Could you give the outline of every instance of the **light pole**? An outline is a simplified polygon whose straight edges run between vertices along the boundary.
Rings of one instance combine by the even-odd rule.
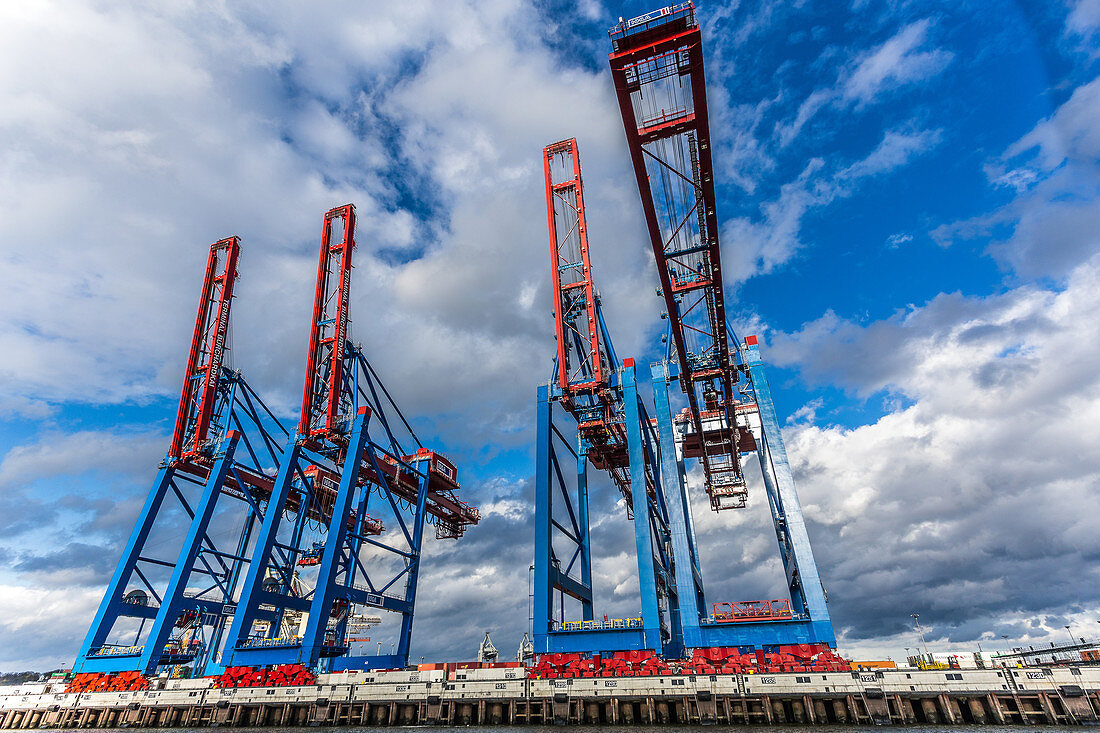
[[[1071,630],[1071,626],[1067,624],[1064,627],[1070,640],[1070,647],[1066,651],[1068,661],[1073,659],[1073,652],[1071,651],[1072,647],[1076,645],[1076,642],[1072,634]]]
[[[919,623],[919,614],[910,614],[914,619],[916,627],[922,643],[926,657],[929,654],[926,641],[924,636],[923,631]],[[931,661],[930,657],[927,661]]]

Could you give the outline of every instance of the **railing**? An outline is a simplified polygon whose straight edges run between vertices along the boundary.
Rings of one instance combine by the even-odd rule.
[[[625,619],[609,619],[602,621],[597,620],[585,621],[567,621],[559,624],[555,622],[553,630],[560,631],[618,630],[627,629],[643,628],[643,622],[641,618],[627,618]]]
[[[783,599],[770,600],[733,602],[721,602],[712,604],[713,618],[716,623],[725,623],[768,620],[789,620],[794,617],[789,600]]]
[[[682,17],[690,17],[689,24],[694,20],[694,7],[693,2],[686,2],[678,5],[668,6],[625,21],[621,21],[608,31],[611,40],[618,40],[629,34],[638,33],[648,29],[654,25],[661,24]]]
[[[137,646],[129,646],[125,647],[119,646],[102,647],[89,656],[123,656],[140,655],[144,649],[144,644]]]
[[[301,644],[302,636],[291,636],[289,637],[261,638],[252,638],[245,640],[241,647],[244,648],[264,648],[281,647],[296,646]]]

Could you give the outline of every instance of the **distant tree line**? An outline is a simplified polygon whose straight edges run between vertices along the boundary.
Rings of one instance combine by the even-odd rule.
[[[42,674],[38,672],[30,671],[25,671],[21,672],[16,672],[0,673],[0,684],[6,685],[19,684],[30,682],[37,681],[41,678]]]

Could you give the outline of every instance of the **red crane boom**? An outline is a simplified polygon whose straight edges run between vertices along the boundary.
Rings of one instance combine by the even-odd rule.
[[[350,400],[342,385],[345,340],[347,335],[352,253],[354,248],[355,208],[349,204],[331,209],[324,217],[304,391],[299,434],[313,440],[340,441],[342,434],[339,423],[350,409]],[[334,222],[342,221],[342,236],[338,242],[333,243]]]
[[[237,276],[237,263],[240,247],[240,239],[234,235],[211,244],[173,435],[168,453],[169,457],[177,460],[202,459],[207,446],[226,343],[233,289]]]
[[[578,431],[587,449],[588,458],[596,468],[608,471],[622,494],[629,500],[631,496],[627,439],[624,423],[622,393],[611,384],[617,364],[609,336],[605,331],[591,269],[582,177],[577,143],[574,138],[547,145],[543,150],[552,279],[555,296],[555,314],[557,349],[557,386],[561,394],[561,405],[578,420]]]
[[[705,487],[714,510],[744,507],[746,495],[737,442],[747,440],[735,422],[733,385],[739,377],[728,343],[701,38],[691,2],[652,12],[618,25],[610,31],[613,48],[609,60],[670,325],[681,386],[687,397],[691,428],[705,476]],[[705,419],[703,412],[719,413],[716,419]]]

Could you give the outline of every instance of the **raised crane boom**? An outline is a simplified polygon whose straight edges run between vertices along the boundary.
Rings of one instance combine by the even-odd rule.
[[[354,249],[355,208],[349,204],[329,210],[324,217],[304,391],[299,433],[308,439],[341,440],[340,419],[349,417],[351,398],[342,383],[345,342],[347,336],[352,254]],[[342,235],[337,243],[333,241],[334,222],[342,222]]]
[[[610,32],[613,48],[609,61],[659,276],[682,388],[687,398],[692,435],[684,437],[685,455],[700,458],[713,510],[744,507],[747,494],[738,451],[738,427],[735,421],[733,386],[739,374],[728,344],[700,31],[690,2],[661,9],[613,27]]]
[[[557,351],[557,386],[562,406],[575,418],[590,461],[597,468],[608,471],[625,498],[630,499],[630,481],[622,390],[617,383],[618,360],[604,323],[598,293],[595,288],[590,263],[583,188],[578,147],[574,138],[547,145],[543,151],[552,280],[554,292]]]
[[[360,481],[378,484],[384,474],[392,490],[405,501],[416,502],[419,483],[415,475],[401,469],[401,464],[422,464],[431,478],[425,511],[436,519],[437,535],[448,538],[461,536],[466,526],[479,523],[480,515],[476,508],[458,499],[455,492],[459,487],[455,467],[442,456],[423,447],[360,350],[352,347],[348,341],[352,257],[355,246],[355,206],[348,204],[333,208],[324,215],[301,415],[298,431],[307,444],[323,452],[333,452],[341,463],[350,432],[350,422],[362,401],[370,402],[374,411],[380,407],[379,396],[373,385],[377,385],[418,446],[417,452],[406,455],[392,433],[386,429],[390,452],[376,469],[366,460],[360,464]],[[314,481],[321,493],[334,493],[335,481]],[[373,392],[368,400],[364,384]],[[362,378],[356,378],[357,369]]]
[[[234,285],[238,275],[237,266],[240,249],[240,239],[234,235],[211,244],[177,415],[174,432],[168,453],[169,459],[186,460],[200,458],[209,444],[211,421],[214,415],[222,364],[225,350]]]

